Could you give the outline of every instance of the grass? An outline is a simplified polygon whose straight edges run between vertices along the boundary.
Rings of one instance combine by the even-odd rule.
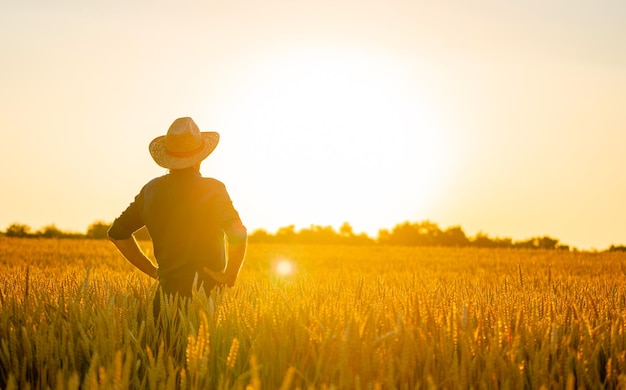
[[[162,302],[166,315],[154,319],[151,300],[155,292],[153,282],[124,261],[112,245],[106,241],[0,238],[0,387],[14,389],[37,388],[66,389],[126,388],[301,389],[526,388],[623,388],[626,382],[626,253],[585,253],[561,251],[429,248],[251,245],[237,287],[209,296],[198,290],[189,302]],[[291,275],[279,275],[273,270],[279,260],[291,261],[296,271]]]

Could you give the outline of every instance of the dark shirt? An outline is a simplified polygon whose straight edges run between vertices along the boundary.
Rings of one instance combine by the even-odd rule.
[[[154,255],[157,261],[159,281],[165,290],[178,290],[175,286],[191,286],[196,272],[200,279],[198,283],[205,281],[205,288],[212,288],[212,282],[202,270],[206,267],[219,272],[225,268],[225,234],[231,244],[246,240],[246,231],[242,224],[238,213],[235,209],[223,183],[215,179],[202,177],[195,168],[181,170],[173,170],[168,174],[154,179],[146,184],[128,207],[114,222],[109,231],[109,237],[120,240],[130,238],[132,233],[145,225],[152,239],[154,247]],[[173,288],[166,288],[169,284]]]

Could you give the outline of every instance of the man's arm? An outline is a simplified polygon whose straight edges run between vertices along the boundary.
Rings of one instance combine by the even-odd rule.
[[[157,267],[145,256],[134,237],[132,236],[126,239],[115,239],[109,236],[109,240],[114,244],[126,259],[136,267],[147,275],[153,278],[157,279]]]
[[[143,207],[144,187],[134,200],[113,223],[107,233],[108,238],[118,249],[127,260],[144,273],[153,278],[157,278],[157,269],[141,250],[132,233],[144,225],[140,211]]]
[[[227,232],[228,240],[228,256],[226,269],[222,272],[217,272],[205,267],[204,270],[210,277],[220,284],[224,284],[229,287],[233,287],[236,281],[244,261],[247,245],[247,230],[240,222],[236,222]]]

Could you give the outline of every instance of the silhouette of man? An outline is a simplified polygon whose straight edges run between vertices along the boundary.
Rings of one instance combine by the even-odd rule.
[[[194,278],[198,277],[197,286],[203,285],[207,293],[217,285],[225,285],[232,287],[235,283],[244,260],[247,243],[247,233],[223,183],[215,179],[202,177],[200,173],[200,164],[215,148],[220,140],[217,132],[201,132],[191,117],[177,118],[170,127],[166,135],[155,138],[149,145],[150,153],[157,164],[170,170],[168,174],[151,180],[146,184],[128,207],[113,223],[108,232],[108,237],[128,261],[149,276],[158,279],[161,288],[164,293],[190,297]],[[132,234],[145,225],[153,241],[154,253],[158,267],[147,258],[138,245]],[[228,240],[227,255],[225,238]]]

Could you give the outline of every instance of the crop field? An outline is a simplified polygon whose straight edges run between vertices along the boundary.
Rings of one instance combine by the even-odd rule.
[[[313,246],[251,245],[237,286],[207,295],[199,288],[192,299],[181,302],[162,300],[163,314],[155,318],[152,311],[155,283],[128,264],[108,241],[96,240],[21,239],[0,237],[0,387],[11,389],[399,389],[527,389],[626,388],[626,254],[508,249],[460,249],[366,246]]]

